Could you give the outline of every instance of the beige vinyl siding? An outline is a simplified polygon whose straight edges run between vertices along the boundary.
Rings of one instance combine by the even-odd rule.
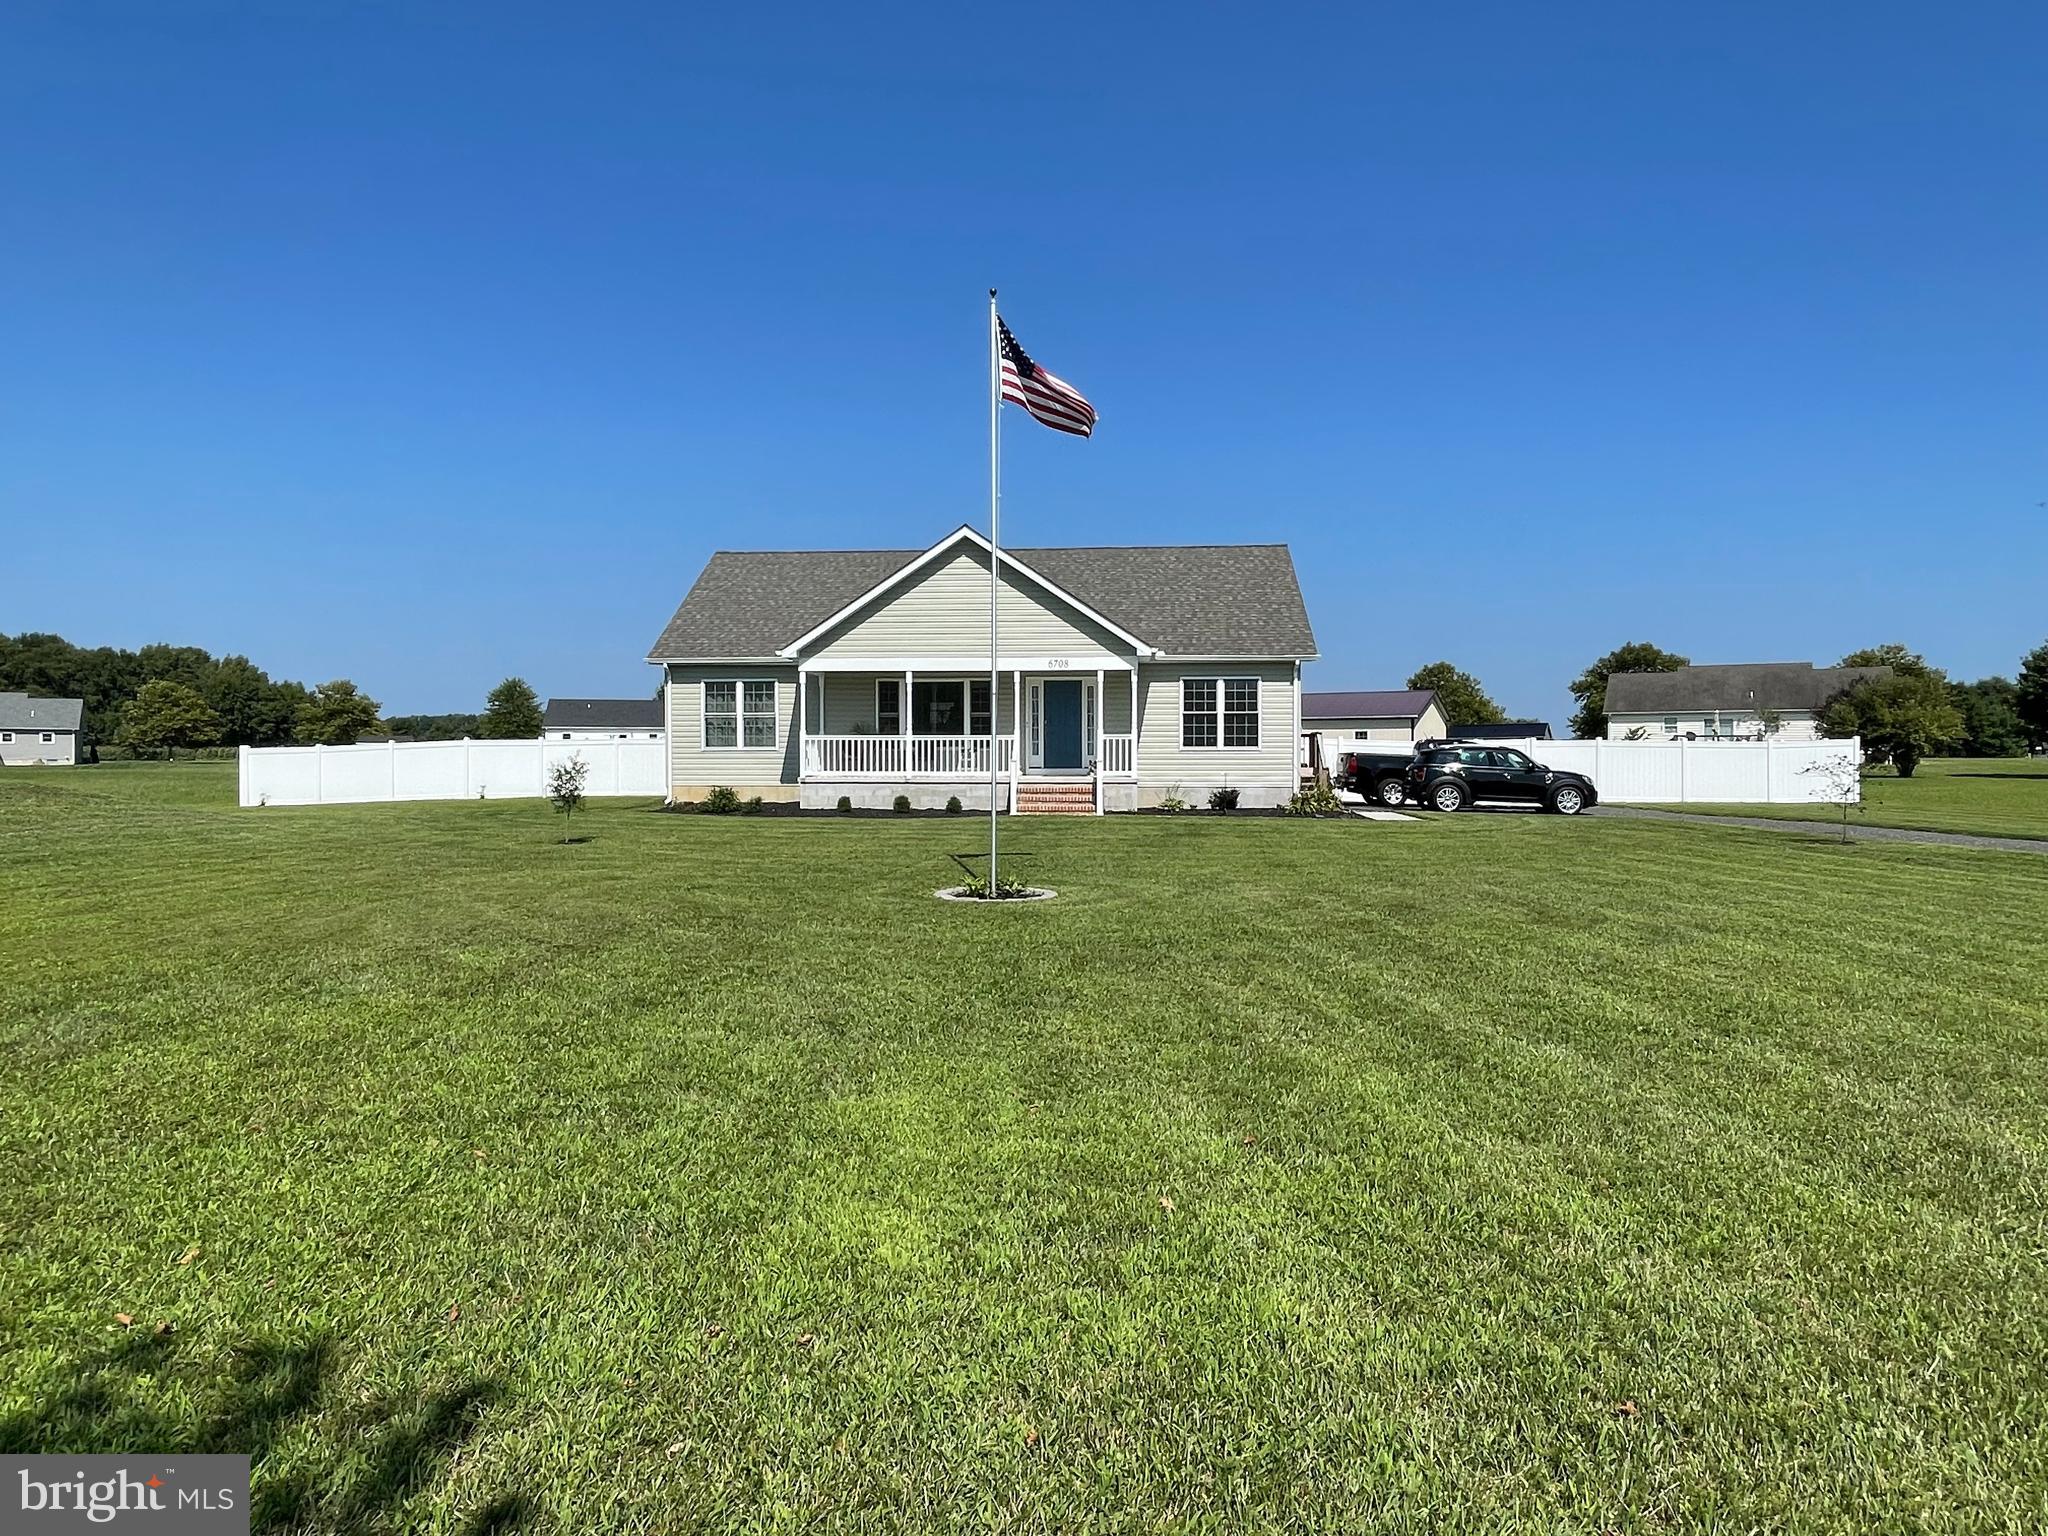
[[[1158,792],[1178,783],[1185,798],[1196,799],[1192,791],[1227,785],[1278,790],[1283,798],[1297,786],[1296,667],[1294,662],[1258,662],[1254,663],[1156,663],[1140,665],[1139,683],[1142,717],[1136,754],[1141,788]],[[1186,678],[1257,677],[1260,681],[1260,743],[1256,749],[1184,748],[1181,744],[1181,679]]]
[[[794,665],[681,664],[668,666],[664,693],[671,762],[670,783],[680,798],[697,798],[685,791],[726,784],[741,792],[797,783],[799,748],[794,713],[797,697],[797,674]],[[707,680],[772,680],[776,683],[777,743],[774,748],[705,749],[702,744],[703,683]]]
[[[989,596],[987,556],[977,549],[961,549],[886,593],[810,651],[818,658],[898,657],[987,655],[989,634]],[[999,605],[1002,646],[1018,656],[1128,654],[1132,648],[1062,601],[1004,569]]]
[[[1660,741],[1690,732],[1703,737],[1715,729],[1713,711],[1690,710],[1671,713],[1658,711],[1611,714],[1608,718],[1607,740],[1625,740],[1631,727],[1641,726],[1647,731],[1649,740]],[[1808,741],[1820,738],[1814,712],[1802,710],[1781,710],[1781,728],[1771,739],[1781,742]],[[1724,711],[1719,718],[1724,728],[1732,726],[1746,736],[1756,731],[1754,714],[1746,711],[1738,718],[1734,711]],[[1674,718],[1676,723],[1667,727],[1667,721]]]

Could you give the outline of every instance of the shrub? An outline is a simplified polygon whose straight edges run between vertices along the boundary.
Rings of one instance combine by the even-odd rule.
[[[1160,800],[1157,809],[1163,813],[1172,814],[1183,813],[1190,809],[1189,803],[1177,794],[1169,793]]]
[[[838,798],[836,806],[837,812],[842,815],[852,815],[853,807],[850,796],[844,794]]]
[[[761,796],[756,795],[743,802],[740,808],[740,814],[747,815],[756,815],[762,811],[764,802]]]
[[[704,814],[727,815],[736,813],[740,807],[740,800],[735,790],[728,786],[719,785],[712,788],[701,803],[699,808]]]
[[[1344,808],[1334,791],[1326,784],[1319,783],[1309,790],[1296,793],[1289,800],[1284,809],[1284,814],[1297,817],[1322,817],[1343,816]]]
[[[962,813],[963,808],[960,799],[956,796],[950,796],[944,807],[947,813],[957,815]]]
[[[1219,813],[1228,813],[1237,809],[1239,802],[1239,790],[1234,787],[1221,787],[1212,791],[1207,799],[1210,810]]]
[[[548,780],[548,795],[556,810],[565,816],[565,843],[567,840],[567,828],[573,820],[573,813],[580,808],[585,798],[589,766],[579,753],[556,764],[550,772]]]
[[[969,881],[958,888],[959,894],[978,899],[1015,899],[1025,896],[1030,888],[1023,883],[1004,876],[998,876],[993,893],[991,893],[988,877],[984,874]]]
[[[908,795],[899,794],[893,799],[892,810],[897,814],[908,814],[912,808]]]

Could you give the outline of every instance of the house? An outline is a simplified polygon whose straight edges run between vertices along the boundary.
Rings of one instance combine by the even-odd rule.
[[[1519,720],[1479,724],[1452,724],[1447,734],[1456,738],[1470,740],[1554,740],[1552,728],[1547,721]]]
[[[21,692],[0,692],[0,765],[75,765],[78,760],[78,745],[84,705],[79,699],[33,697]]]
[[[595,699],[549,698],[545,709],[542,732],[544,739],[570,741],[660,740],[665,727],[663,699],[659,696],[639,699]]]
[[[999,676],[989,679],[990,544],[964,526],[925,550],[721,551],[712,557],[649,652],[662,671],[673,797],[699,800],[713,785],[813,808],[890,805],[899,793],[918,806],[990,807],[992,753],[999,809],[1133,810],[1175,796],[1199,805],[1213,788],[1235,787],[1245,807],[1279,805],[1295,790],[1300,666],[1317,653],[1290,554],[1285,545],[1005,548],[1000,556]]]
[[[1775,712],[1779,729],[1768,734],[1781,741],[1816,739],[1818,714],[1833,695],[1857,683],[1891,676],[1890,667],[1816,667],[1810,662],[1689,666],[1668,672],[1618,673],[1609,677],[1606,691],[1607,739],[1759,739],[1767,734],[1761,712]]]
[[[1342,752],[1360,742],[1408,742],[1447,735],[1450,729],[1434,690],[1310,692],[1302,695],[1303,767],[1311,768],[1318,763],[1334,765]]]

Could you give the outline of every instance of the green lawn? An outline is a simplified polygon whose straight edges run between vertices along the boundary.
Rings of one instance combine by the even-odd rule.
[[[2011,837],[2048,838],[2048,758],[1980,759],[1961,758],[1924,760],[1912,778],[1901,778],[1887,769],[1866,773],[1863,782],[1864,810],[1850,815],[1851,826],[1867,825]],[[1711,814],[1764,816],[1776,819],[1835,819],[1840,813],[1831,805],[1728,805],[1684,805],[1683,810]]]
[[[1058,901],[993,912],[930,899],[982,822],[704,819],[603,804],[571,847],[538,802],[235,811],[230,764],[0,774],[0,1169],[0,1448],[252,1450],[259,1530],[1749,1531],[2038,1531],[2048,1505],[2048,860],[1625,820],[1471,814],[1407,824],[1136,818],[1013,824],[1012,842]]]

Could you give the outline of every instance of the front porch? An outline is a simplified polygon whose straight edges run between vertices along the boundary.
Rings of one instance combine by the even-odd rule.
[[[1134,799],[1137,753],[1136,669],[1076,671],[1056,666],[1005,670],[992,690],[989,676],[950,669],[936,675],[908,665],[897,670],[800,668],[798,721],[800,786],[804,803],[834,804],[842,792],[857,805],[888,804],[901,792],[919,806],[957,796],[964,807],[987,810],[992,791],[1001,810],[1033,809],[1033,784],[1088,785],[1095,813]]]

